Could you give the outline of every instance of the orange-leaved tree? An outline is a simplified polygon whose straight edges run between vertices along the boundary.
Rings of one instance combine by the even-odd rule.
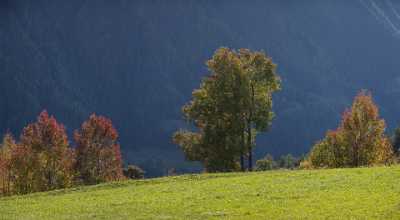
[[[351,108],[344,112],[341,123],[336,131],[328,132],[324,140],[315,145],[310,154],[310,160],[313,166],[319,167],[323,166],[330,167],[351,167],[364,166],[387,163],[391,160],[393,153],[389,139],[385,134],[385,121],[379,117],[379,112],[378,108],[375,104],[370,93],[362,90],[355,98]]]

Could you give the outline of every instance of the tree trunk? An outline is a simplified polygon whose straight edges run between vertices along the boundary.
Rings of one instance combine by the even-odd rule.
[[[252,137],[251,130],[251,126],[249,126],[248,129],[248,141],[247,139],[248,143],[247,142],[248,146],[248,170],[251,171],[253,170],[252,157],[252,140],[251,142]]]
[[[358,167],[359,165],[359,135],[356,134],[355,138],[355,142],[353,146],[353,165],[354,167]]]
[[[7,188],[7,193],[10,194],[11,194],[11,175],[9,171],[8,173]]]
[[[240,157],[240,161],[241,171],[244,172],[245,171],[244,162],[244,156],[243,152],[241,152]]]
[[[252,130],[251,126],[253,114],[254,102],[254,95],[255,97],[254,91],[254,87],[255,86],[251,85],[251,103],[248,120],[247,123],[247,131],[248,135],[247,139],[248,153],[248,170],[251,171],[253,170],[252,155]]]
[[[244,157],[245,145],[245,131],[243,127],[241,134],[241,146],[240,159],[241,171],[244,172],[245,170],[245,166],[244,162],[245,164]]]

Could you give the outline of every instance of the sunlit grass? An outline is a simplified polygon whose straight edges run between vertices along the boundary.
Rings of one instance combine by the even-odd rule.
[[[400,219],[400,166],[371,168],[291,171],[279,171],[247,173],[189,175],[138,181],[130,181],[35,194],[0,199],[0,219],[132,219]]]

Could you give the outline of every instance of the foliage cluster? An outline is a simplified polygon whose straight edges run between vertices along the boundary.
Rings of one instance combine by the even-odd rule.
[[[380,118],[378,108],[373,101],[370,93],[363,91],[356,96],[352,105],[351,109],[345,111],[342,117],[342,121],[336,131],[328,131],[325,138],[314,146],[309,155],[309,161],[313,167],[349,167],[368,166],[372,165],[390,163],[393,156],[393,148],[389,139],[384,133],[386,126],[384,120]]]
[[[124,176],[130,179],[143,179],[144,177],[145,172],[139,167],[135,165],[128,165],[127,167],[123,169]]]
[[[202,162],[207,172],[225,172],[239,170],[239,165],[243,171],[245,168],[244,161],[246,156],[248,161],[248,169],[252,171],[252,150],[255,144],[256,132],[262,132],[267,130],[273,118],[272,105],[272,93],[280,89],[280,80],[275,71],[276,67],[272,60],[262,52],[254,52],[247,49],[236,51],[226,48],[219,48],[207,63],[208,68],[211,74],[203,80],[199,88],[192,93],[193,99],[183,107],[183,112],[186,119],[197,127],[197,131],[180,130],[173,135],[173,141],[181,147],[188,160]]]
[[[81,129],[75,131],[74,140],[77,145],[74,149],[70,146],[64,126],[58,122],[53,116],[49,116],[47,112],[45,110],[38,116],[37,121],[26,126],[23,130],[18,143],[10,133],[6,134],[0,147],[0,193],[4,195],[19,194],[24,194],[32,192],[45,191],[69,187],[76,184],[93,184],[122,179],[122,162],[120,148],[117,142],[118,135],[110,120],[101,116],[91,115],[88,121],[83,123]]]

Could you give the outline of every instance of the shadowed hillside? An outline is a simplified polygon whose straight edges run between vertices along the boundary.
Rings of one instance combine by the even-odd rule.
[[[285,153],[306,153],[315,141],[322,138],[325,131],[335,127],[344,108],[350,105],[352,96],[362,88],[371,90],[390,129],[397,125],[400,103],[393,101],[400,97],[398,70],[400,66],[398,61],[400,16],[400,4],[393,1],[354,0],[350,1],[254,1],[250,2],[212,1],[113,1],[88,1],[2,0],[0,4],[0,121],[0,129],[3,133],[9,128],[16,136],[26,123],[32,121],[42,109],[46,109],[65,124],[70,134],[92,111],[112,118],[120,134],[125,160],[141,164],[152,158],[164,158],[167,167],[178,166],[183,160],[178,148],[171,143],[171,133],[183,125],[179,108],[190,99],[191,91],[199,85],[200,80],[207,72],[204,63],[218,47],[247,48],[266,51],[278,65],[278,72],[282,79],[282,90],[274,98],[276,118],[269,133],[260,137],[257,141],[256,152],[259,158],[268,152],[278,155]],[[152,166],[158,167],[155,160]]]

